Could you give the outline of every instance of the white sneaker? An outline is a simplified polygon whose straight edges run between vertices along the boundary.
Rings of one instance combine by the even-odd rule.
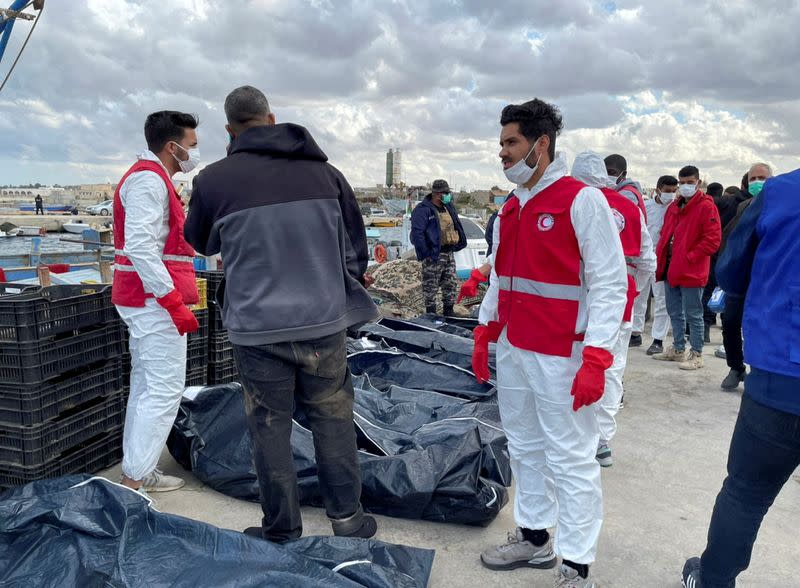
[[[159,468],[155,468],[152,472],[143,478],[141,487],[146,492],[162,492],[173,491],[181,488],[185,485],[185,481],[180,478],[163,474]]]
[[[596,584],[592,578],[590,571],[588,577],[583,579],[575,569],[563,564],[560,567],[555,583],[555,588],[596,588]]]
[[[481,561],[484,566],[493,570],[510,570],[522,567],[529,567],[537,569],[548,569],[554,567],[557,563],[557,558],[553,551],[552,536],[543,546],[537,546],[525,539],[520,528],[516,528],[514,533],[508,533],[507,543],[485,550],[481,555]]]

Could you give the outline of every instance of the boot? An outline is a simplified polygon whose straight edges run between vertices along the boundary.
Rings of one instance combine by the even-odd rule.
[[[452,305],[444,305],[443,308],[443,315],[447,317],[451,317],[455,316],[454,311],[454,306]]]
[[[436,314],[436,306],[435,304],[433,305],[426,305],[426,309],[425,310],[426,314]]]

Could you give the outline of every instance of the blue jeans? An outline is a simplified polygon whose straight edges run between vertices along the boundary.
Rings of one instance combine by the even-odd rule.
[[[673,287],[667,282],[665,286],[665,297],[667,309],[671,322],[674,340],[675,350],[684,351],[686,343],[685,332],[686,323],[688,322],[690,330],[689,336],[691,348],[698,353],[702,353],[704,342],[704,317],[702,299],[704,289],[700,287],[696,288]]]
[[[765,406],[751,399],[746,392],[742,400],[738,418],[731,441],[728,460],[728,475],[717,498],[709,528],[707,547],[701,558],[701,579],[703,588],[733,588],[738,574],[749,566],[752,550],[761,522],[780,491],[800,463],[800,416]]]

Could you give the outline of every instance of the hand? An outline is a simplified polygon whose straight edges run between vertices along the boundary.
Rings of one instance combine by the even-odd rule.
[[[479,383],[486,383],[490,378],[490,374],[488,365],[489,357],[488,347],[490,342],[496,342],[501,334],[503,326],[500,322],[492,321],[485,325],[480,325],[474,329],[474,346],[472,360],[472,365],[476,378]]]
[[[582,354],[583,362],[575,377],[570,394],[574,397],[573,410],[578,411],[581,407],[590,405],[600,400],[604,392],[605,382],[605,372],[613,363],[614,357],[609,351],[594,347],[585,347]]]
[[[375,280],[375,278],[370,274],[365,273],[363,277],[364,281],[364,285],[366,289],[370,287],[374,284]]]
[[[460,303],[463,298],[467,297],[469,298],[477,296],[478,285],[483,282],[487,282],[487,277],[478,269],[473,269],[468,280],[462,284],[456,303]]]
[[[197,319],[190,309],[184,304],[182,296],[175,288],[165,296],[156,299],[159,305],[166,309],[170,316],[180,335],[197,331],[200,328]]]

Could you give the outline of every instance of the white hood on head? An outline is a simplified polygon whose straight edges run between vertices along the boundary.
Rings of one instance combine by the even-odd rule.
[[[608,175],[604,161],[599,154],[592,151],[584,151],[576,156],[572,169],[572,177],[592,187],[601,188],[607,187],[614,188],[614,183]]]

